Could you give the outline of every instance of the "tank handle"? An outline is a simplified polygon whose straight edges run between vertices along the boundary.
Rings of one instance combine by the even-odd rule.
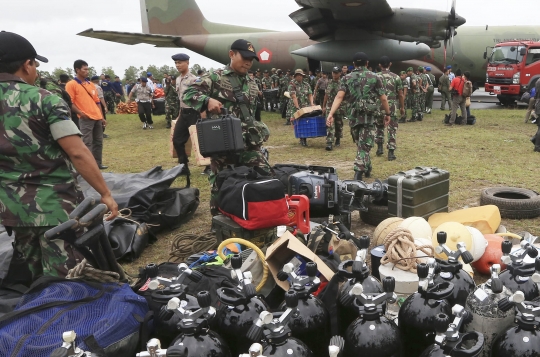
[[[480,333],[474,331],[463,334],[459,343],[455,346],[453,350],[450,354],[451,357],[467,357],[476,356],[482,351],[484,343],[484,334]],[[466,350],[461,348],[464,343],[469,341],[477,341],[474,345]]]

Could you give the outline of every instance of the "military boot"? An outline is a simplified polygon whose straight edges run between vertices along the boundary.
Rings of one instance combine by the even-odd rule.
[[[396,160],[396,156],[395,156],[393,148],[392,150],[391,148],[388,152],[388,161],[392,161]]]
[[[406,123],[407,122],[406,117],[403,117],[399,119],[398,122],[399,123]]]
[[[340,138],[338,138],[340,137],[336,138],[335,142],[335,146],[338,147],[340,146]]]
[[[371,176],[372,167],[371,167],[365,171],[365,176],[366,178],[370,178]]]
[[[330,144],[329,142],[326,146],[326,151],[331,151],[333,150],[331,142]]]
[[[377,143],[378,148],[376,152],[377,157],[378,156],[382,156],[384,153],[383,147],[383,143]]]
[[[353,179],[357,181],[362,181],[363,176],[363,172],[361,171],[355,171],[354,177]]]
[[[418,113],[417,121],[422,121],[423,119],[423,113]]]
[[[412,118],[406,121],[408,122],[416,122],[416,116],[412,116],[414,117],[410,117]]]

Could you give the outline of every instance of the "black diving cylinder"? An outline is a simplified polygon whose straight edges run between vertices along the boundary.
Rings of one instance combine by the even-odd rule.
[[[507,269],[500,274],[500,278],[504,286],[513,293],[520,291],[524,293],[526,301],[532,301],[540,295],[538,284],[530,278],[535,274],[535,264],[525,264],[524,259],[526,255],[532,258],[538,257],[538,249],[528,242],[524,241],[521,242],[521,248],[513,252],[512,252],[512,243],[509,241],[502,241],[502,247],[503,255],[500,260],[507,265]]]

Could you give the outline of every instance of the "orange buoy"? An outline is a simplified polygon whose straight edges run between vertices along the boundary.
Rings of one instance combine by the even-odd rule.
[[[493,264],[501,264],[501,271],[506,269],[506,265],[502,264],[501,259],[502,255],[502,251],[501,246],[504,239],[500,236],[493,234],[485,234],[484,236],[488,243],[485,251],[481,258],[475,262],[471,264],[480,274],[486,275],[490,275],[490,269]]]

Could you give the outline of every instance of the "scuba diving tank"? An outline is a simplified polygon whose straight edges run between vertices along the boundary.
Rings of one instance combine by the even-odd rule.
[[[502,247],[503,255],[500,260],[507,265],[507,269],[500,274],[500,278],[504,286],[510,290],[513,293],[520,291],[524,293],[526,301],[531,301],[540,295],[539,289],[536,283],[531,278],[535,270],[535,264],[525,264],[524,259],[526,255],[532,258],[538,257],[538,250],[531,244],[523,240],[520,244],[521,248],[511,253],[512,247],[512,243],[509,241],[502,241]]]
[[[146,346],[147,350],[136,354],[136,357],[166,357],[167,350],[161,348],[161,343],[159,339],[153,338],[152,339],[148,341]]]
[[[493,344],[491,357],[535,357],[540,355],[540,302],[526,301],[524,292],[518,291],[509,298],[505,298],[499,301],[499,308],[504,311],[510,311],[514,306],[516,311],[515,320],[516,326],[510,328],[498,335]]]
[[[328,345],[328,351],[329,357],[341,357],[343,353],[344,347],[344,339],[340,336],[335,336],[330,339],[329,347]],[[263,346],[258,343],[253,343],[249,349],[249,353],[239,355],[239,357],[265,357],[263,354]],[[294,356],[294,352],[290,355]]]
[[[77,347],[75,343],[76,335],[75,331],[67,331],[62,334],[62,338],[63,342],[62,346],[57,348],[51,353],[50,357],[92,357],[92,354],[90,352],[86,352]]]
[[[435,334],[435,323],[437,315],[443,313],[447,315],[451,315],[451,307],[446,299],[453,294],[453,284],[449,282],[435,284],[434,279],[437,266],[435,259],[429,258],[427,263],[418,264],[417,269],[419,280],[418,292],[411,295],[404,301],[400,308],[398,316],[398,325],[401,332],[401,339],[403,343],[403,355],[407,357],[412,356],[417,356],[426,348],[434,342]]]
[[[482,333],[472,331],[464,333],[459,333],[463,324],[467,324],[472,318],[471,313],[465,310],[463,306],[457,304],[452,307],[452,313],[454,317],[454,321],[450,324],[450,316],[443,313],[436,315],[435,326],[437,334],[435,338],[435,343],[427,348],[419,357],[475,357],[479,356],[483,349],[484,343],[484,337]]]
[[[491,356],[491,348],[494,338],[513,324],[515,315],[511,312],[504,312],[498,308],[498,302],[502,299],[513,295],[508,289],[504,287],[499,277],[501,268],[499,264],[493,264],[490,268],[491,278],[484,283],[479,285],[474,292],[471,293],[467,299],[466,309],[472,314],[472,322],[465,325],[465,331],[475,331],[484,334],[484,348],[481,356],[486,357]]]
[[[203,277],[201,273],[190,269],[186,264],[182,263],[178,265],[178,276],[168,281],[160,279],[156,277],[149,282],[148,286],[151,292],[146,298],[149,303],[149,307],[153,310],[155,315],[154,322],[155,335],[161,342],[164,346],[168,346],[178,334],[178,330],[177,326],[180,321],[179,316],[172,313],[167,307],[168,303],[173,297],[185,302],[185,309],[190,310],[200,308],[196,298],[188,293],[188,288],[186,284],[186,278],[194,282],[199,282]],[[168,285],[163,289],[158,289],[158,285]]]
[[[297,293],[293,290],[288,290],[285,294],[286,311],[282,312],[280,316],[275,318],[273,314],[267,311],[262,312],[257,320],[251,327],[247,334],[247,340],[257,343],[264,339],[267,343],[261,354],[267,357],[313,357],[313,354],[307,345],[298,339],[292,336],[292,332],[288,326],[292,316],[298,313],[298,298]]]
[[[392,303],[396,303],[397,297],[394,292],[395,284],[395,279],[392,277],[386,277],[382,283],[384,292],[380,294],[368,294],[364,293],[362,285],[358,282],[350,291],[354,296],[353,304],[357,310],[360,317],[350,325],[345,334],[345,356],[351,356],[402,357],[402,345],[399,330],[393,321],[389,320],[384,316],[383,305],[385,302]]]
[[[309,261],[306,265],[307,276],[296,275],[294,271],[295,266],[291,263],[286,264],[281,271],[278,272],[277,276],[279,280],[284,281],[288,280],[290,284],[289,290],[294,290],[298,298],[298,305],[296,311],[291,317],[288,324],[293,336],[304,342],[316,356],[322,355],[328,348],[328,340],[330,339],[329,326],[329,315],[327,309],[319,299],[311,294],[319,288],[320,284],[320,279],[316,276],[318,272],[317,264]],[[284,311],[288,308],[284,302],[278,310]]]
[[[457,251],[452,251],[446,244],[447,236],[447,232],[437,232],[437,240],[439,244],[434,250],[439,254],[444,253],[448,257],[448,261],[437,259],[438,267],[437,275],[434,278],[434,283],[450,282],[455,286],[452,295],[447,298],[448,302],[452,305],[458,304],[465,307],[467,298],[476,286],[474,281],[470,275],[462,269],[463,265],[459,260],[460,256],[465,264],[470,264],[473,260],[472,254],[466,250],[466,245],[462,242],[457,242]]]
[[[217,311],[211,306],[211,297],[208,291],[202,291],[197,294],[197,300],[200,308],[190,310],[186,309],[187,302],[179,300],[178,298],[172,298],[167,305],[168,310],[178,316],[179,320],[178,327],[180,333],[167,350],[167,356],[172,357],[231,357],[228,346],[219,334],[209,329],[209,323],[214,317]]]
[[[357,284],[361,284],[365,294],[377,294],[383,292],[382,286],[379,280],[370,275],[370,271],[366,263],[367,252],[370,245],[370,240],[368,236],[361,236],[359,239],[359,249],[354,260],[348,260],[341,263],[338,269],[338,275],[348,279],[342,286],[339,293],[339,323],[342,328],[343,333],[358,316],[358,311],[353,305],[354,297],[350,292],[353,287]]]
[[[231,259],[232,273],[232,278],[238,281],[238,286],[234,288],[219,288],[217,292],[219,303],[214,326],[216,331],[227,341],[233,356],[236,356],[249,348],[250,342],[245,339],[245,336],[252,325],[262,311],[267,311],[269,308],[264,300],[257,295],[255,287],[252,283],[252,277],[250,272],[243,272],[240,270],[242,265],[242,260],[241,256],[236,254]]]

